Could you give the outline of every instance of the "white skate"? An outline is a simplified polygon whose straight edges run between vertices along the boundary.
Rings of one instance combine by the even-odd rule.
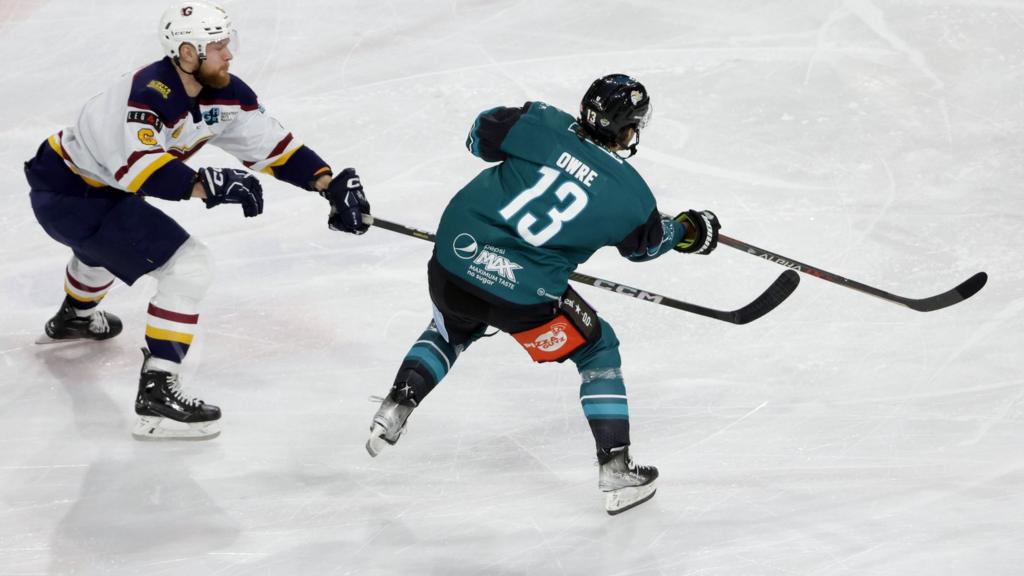
[[[655,481],[659,475],[656,467],[636,465],[628,453],[628,447],[620,447],[611,450],[612,458],[599,466],[599,487],[606,495],[605,507],[608,514],[615,515],[630,509],[645,502],[653,497],[656,491]]]
[[[371,457],[376,457],[383,449],[385,445],[394,445],[405,431],[407,419],[415,407],[410,405],[402,405],[395,401],[390,393],[382,399],[381,404],[372,421],[369,438],[366,444],[366,449]]]

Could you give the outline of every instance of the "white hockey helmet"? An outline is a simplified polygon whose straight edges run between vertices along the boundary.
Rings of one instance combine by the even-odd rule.
[[[189,43],[195,47],[201,60],[206,59],[206,45],[231,38],[236,49],[237,44],[231,21],[226,11],[219,6],[199,0],[176,2],[167,8],[160,19],[159,29],[160,41],[166,55],[176,59],[180,54],[179,50],[182,43]]]

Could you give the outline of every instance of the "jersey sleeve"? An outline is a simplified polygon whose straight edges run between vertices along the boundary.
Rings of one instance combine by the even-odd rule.
[[[514,125],[529,108],[531,103],[527,102],[520,108],[498,107],[487,110],[479,114],[472,126],[466,141],[466,146],[472,154],[488,162],[496,162],[505,160],[507,156],[506,152],[502,150],[501,145]]]
[[[634,262],[642,262],[652,260],[666,253],[681,240],[685,231],[682,225],[674,219],[662,216],[656,207],[644,223],[638,226],[616,245],[620,255]]]
[[[232,76],[233,96],[239,106],[238,116],[212,142],[239,160],[251,170],[266,173],[301,188],[312,190],[312,183],[322,175],[331,173],[331,168],[322,158],[296,138],[277,120],[265,112],[258,102],[255,93],[238,78]]]
[[[195,172],[167,150],[166,137],[162,129],[165,122],[162,114],[144,102],[129,100],[124,121],[122,154],[120,166],[113,172],[115,180],[125,191],[172,200],[181,200],[190,198],[195,177]]]

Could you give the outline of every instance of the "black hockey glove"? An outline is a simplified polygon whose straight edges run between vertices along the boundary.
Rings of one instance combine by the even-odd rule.
[[[688,231],[686,237],[673,248],[681,253],[708,254],[717,247],[720,224],[716,215],[708,210],[701,211],[689,210],[676,215],[675,220],[684,224]]]
[[[333,178],[328,188],[319,193],[330,202],[331,210],[328,220],[329,229],[347,232],[359,235],[365,233],[370,226],[362,221],[362,214],[370,214],[370,205],[366,199],[360,179],[354,168],[346,168],[340,174]]]
[[[252,174],[243,170],[224,168],[212,168],[207,167],[198,169],[198,178],[205,191],[206,197],[204,201],[208,209],[226,203],[242,204],[244,217],[253,217],[262,213],[264,204],[261,185],[258,179]]]

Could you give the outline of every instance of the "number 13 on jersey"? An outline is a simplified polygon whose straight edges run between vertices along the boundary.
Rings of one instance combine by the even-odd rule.
[[[571,201],[560,209],[555,206],[546,212],[552,222],[536,231],[532,229],[539,219],[532,212],[527,211],[519,218],[516,229],[520,236],[530,244],[539,247],[552,239],[561,231],[563,223],[569,222],[579,215],[588,203],[588,197],[582,188],[572,181],[566,181],[555,189],[555,194],[559,201],[564,201],[571,196]],[[536,184],[520,193],[498,212],[507,222],[521,212],[532,201],[544,195],[560,176],[560,171],[546,166],[539,167],[540,178]]]

